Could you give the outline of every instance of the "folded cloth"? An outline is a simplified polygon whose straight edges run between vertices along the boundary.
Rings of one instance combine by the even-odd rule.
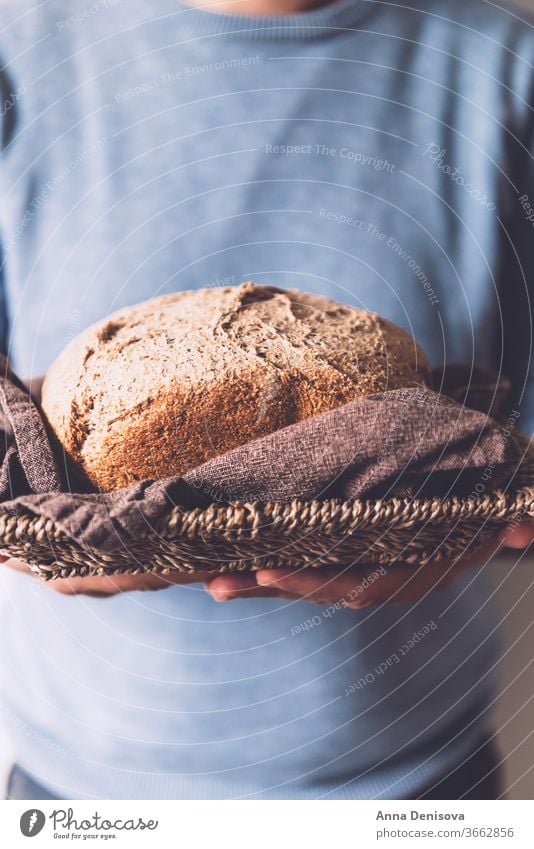
[[[484,411],[473,409],[442,393],[422,386],[393,390],[355,400],[339,408],[289,426],[218,456],[181,476],[158,481],[144,481],[111,493],[71,491],[69,463],[49,432],[37,403],[2,357],[0,364],[0,512],[21,509],[51,519],[80,545],[108,552],[146,535],[174,505],[186,509],[233,501],[290,501],[294,499],[416,497],[480,494],[502,485],[514,475],[524,452],[510,428],[501,426]],[[467,399],[470,384],[474,382],[478,406],[494,412],[498,383],[490,381],[486,372],[472,380],[464,367],[457,373],[455,384]]]

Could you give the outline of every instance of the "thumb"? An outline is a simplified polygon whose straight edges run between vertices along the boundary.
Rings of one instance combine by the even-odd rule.
[[[528,518],[517,524],[509,525],[504,532],[502,539],[505,546],[515,549],[525,549],[534,539],[534,519]]]

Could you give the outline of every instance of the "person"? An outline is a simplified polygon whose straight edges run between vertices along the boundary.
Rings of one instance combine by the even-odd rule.
[[[38,376],[82,328],[123,305],[175,290],[253,281],[305,289],[378,312],[405,327],[426,349],[434,365],[456,362],[494,367],[512,380],[515,419],[525,434],[533,431],[530,292],[533,275],[533,18],[516,7],[473,0],[413,0],[391,4],[358,0],[226,0],[147,3],[116,0],[0,0],[2,339],[14,370],[28,378]],[[373,581],[355,572],[310,569],[221,576],[184,586],[149,576],[97,577],[40,584],[21,562],[1,566],[2,684],[0,712],[8,798],[286,798],[496,798],[502,794],[491,710],[499,646],[485,566],[503,543],[525,549],[534,535],[527,519],[511,527],[476,555],[469,547],[458,561],[386,568]]]

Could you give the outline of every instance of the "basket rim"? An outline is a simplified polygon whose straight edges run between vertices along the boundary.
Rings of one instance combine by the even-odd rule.
[[[166,543],[185,537],[189,540],[210,538],[222,533],[240,535],[250,533],[254,535],[269,527],[273,532],[290,535],[295,529],[320,530],[324,535],[333,536],[343,532],[348,533],[362,527],[392,527],[410,524],[435,524],[467,518],[505,522],[517,515],[534,516],[534,485],[515,488],[497,489],[479,496],[456,496],[419,498],[395,497],[384,499],[327,499],[276,501],[214,502],[207,507],[187,509],[177,506],[172,506],[155,527],[147,524],[147,529],[135,539],[140,543],[160,539]],[[20,505],[5,508],[0,503],[0,548],[14,542],[38,542],[53,548],[55,543],[67,542],[81,551],[96,552],[101,550],[77,542],[53,520]],[[116,546],[109,547],[109,553],[122,549],[124,542],[118,534]]]

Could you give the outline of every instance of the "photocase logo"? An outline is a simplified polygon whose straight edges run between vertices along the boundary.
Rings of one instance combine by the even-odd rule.
[[[40,833],[44,826],[46,820],[45,815],[41,810],[35,809],[30,809],[23,813],[20,819],[20,829],[23,835],[27,837],[33,837]]]

